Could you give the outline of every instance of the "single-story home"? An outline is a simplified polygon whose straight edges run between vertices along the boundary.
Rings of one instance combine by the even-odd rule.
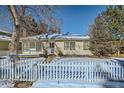
[[[76,34],[52,34],[48,35],[47,34],[43,34],[35,36],[24,37],[20,39],[20,41],[22,44],[22,54],[44,54],[44,46],[46,50],[47,48],[48,54],[52,54],[59,55],[57,54],[62,53],[64,55],[92,55],[91,51],[89,49],[89,38],[91,37],[87,36],[84,36]]]

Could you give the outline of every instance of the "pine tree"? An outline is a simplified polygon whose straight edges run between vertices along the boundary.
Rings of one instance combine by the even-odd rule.
[[[90,43],[90,48],[93,53],[94,54],[98,56],[108,56],[112,54],[117,52],[119,56],[120,51],[123,50],[124,36],[124,12],[123,12],[124,10],[122,6],[107,6],[106,11],[101,12],[96,18],[94,23],[91,25],[90,30],[90,37],[91,37],[90,41],[91,45]]]

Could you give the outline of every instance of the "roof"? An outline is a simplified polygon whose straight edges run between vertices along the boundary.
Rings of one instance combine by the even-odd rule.
[[[1,32],[8,34],[12,34],[10,32],[6,31],[0,29],[0,33]]]
[[[43,34],[39,35],[33,36],[22,38],[20,39],[23,40],[28,39],[41,40],[51,39],[60,40],[66,40],[64,39],[69,40],[87,40],[91,37],[88,36],[85,36],[77,34],[52,34],[48,35],[46,34]]]
[[[11,39],[11,37],[3,35],[0,35],[0,41],[10,41]]]

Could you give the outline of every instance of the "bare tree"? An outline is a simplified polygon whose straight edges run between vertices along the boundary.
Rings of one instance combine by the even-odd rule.
[[[13,19],[14,26],[13,27],[12,37],[11,42],[9,46],[10,52],[14,54],[16,54],[17,58],[18,57],[18,53],[19,43],[19,36],[20,38],[19,34],[21,26],[20,23],[21,25],[21,21],[20,21],[24,16],[25,10],[25,6],[18,6],[18,7],[13,5],[9,5],[11,6],[8,6],[9,11]]]
[[[32,18],[34,17],[35,20],[37,20],[37,24],[42,24],[42,27],[43,26],[44,26],[43,30],[47,29],[46,30],[44,33],[49,33],[51,28],[52,26],[52,28],[56,28],[56,30],[58,26],[54,24],[53,26],[53,22],[55,22],[55,20],[53,16],[53,14],[54,6],[26,6],[20,5],[22,6],[9,5],[11,6],[8,6],[9,11],[12,17],[14,25],[13,26],[12,39],[10,44],[9,47],[11,53],[16,54],[17,58],[18,56],[19,42],[20,36],[20,32],[21,34],[23,30],[28,31],[32,31],[36,32],[35,31],[39,33],[38,28],[40,28],[40,26],[35,27],[38,29],[35,29],[31,23],[32,22],[33,23],[33,21],[30,20],[34,19]],[[29,13],[33,15],[34,13],[35,15],[36,16],[32,16],[28,17],[29,18],[28,21],[27,20],[26,18],[25,20],[25,16]],[[42,23],[47,24],[47,28],[45,28],[45,25],[43,25],[44,24]],[[24,24],[24,22],[25,22],[27,21],[27,23]],[[31,21],[31,22],[28,22],[30,21]]]
[[[55,15],[55,9],[57,9],[56,6],[49,6],[45,5],[39,6],[31,6],[25,5],[27,6],[19,5],[20,6],[16,5],[10,5],[8,6],[0,6],[0,16],[1,20],[6,21],[3,19],[11,20],[11,22],[13,23],[9,24],[9,28],[11,25],[12,31],[12,36],[11,43],[9,45],[10,52],[11,54],[15,54],[18,58],[19,42],[19,40],[21,36],[22,33],[28,33],[30,35],[43,34],[41,33],[46,34],[47,34],[46,36],[48,36],[48,34],[54,33],[56,33],[60,32],[60,26],[61,22]],[[7,10],[5,14],[5,12],[2,11],[4,11]],[[1,17],[1,14],[3,14],[3,16]],[[10,17],[7,17],[8,16]]]

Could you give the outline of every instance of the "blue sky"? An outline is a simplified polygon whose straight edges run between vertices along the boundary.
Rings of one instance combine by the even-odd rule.
[[[80,34],[84,35],[88,34],[89,29],[89,25],[93,23],[94,21],[94,20],[98,14],[99,13],[102,11],[104,11],[106,8],[106,6],[96,5],[97,6],[93,5],[65,5],[67,6],[63,5],[65,6],[60,5],[56,10],[57,16],[58,17],[62,19],[63,23],[61,27],[62,33],[66,33],[68,32],[76,34]],[[9,20],[6,20],[4,23],[1,18],[0,20],[0,29],[8,30],[8,31],[12,30],[12,27],[9,25],[12,24]],[[5,12],[8,12],[4,10],[2,11],[6,14]]]
[[[62,32],[65,33],[69,32],[72,33],[81,34],[85,35],[87,34],[89,29],[89,25],[93,23],[94,20],[98,14],[99,13],[102,11],[104,11],[106,8],[106,6],[102,6],[98,5],[95,6],[91,5],[74,5],[72,6],[59,6],[58,13],[59,17],[63,20],[63,24],[61,28],[62,28]]]

